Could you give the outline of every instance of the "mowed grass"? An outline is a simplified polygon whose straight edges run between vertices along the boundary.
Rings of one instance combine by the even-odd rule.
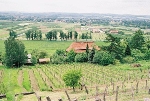
[[[36,49],[40,51],[44,51],[48,53],[49,57],[51,55],[58,49],[66,50],[71,44],[71,43],[75,41],[52,41],[44,40],[40,41],[36,40],[20,40],[24,43],[25,47],[25,50],[27,50],[29,54],[30,52],[31,54],[32,50]],[[0,52],[3,52],[4,54],[5,50],[4,40],[0,40]],[[99,46],[101,47],[102,46],[109,45],[109,43],[107,43],[100,41],[96,41],[95,43]]]

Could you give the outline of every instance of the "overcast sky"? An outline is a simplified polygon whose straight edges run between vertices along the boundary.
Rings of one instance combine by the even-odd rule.
[[[143,15],[150,15],[150,0],[0,0],[0,11],[11,11],[28,12],[62,12],[79,13],[104,13],[121,14],[126,14]]]

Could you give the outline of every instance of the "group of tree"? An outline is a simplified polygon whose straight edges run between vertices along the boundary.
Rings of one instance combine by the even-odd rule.
[[[5,55],[3,59],[3,62],[6,66],[11,67],[15,66],[18,67],[22,66],[25,62],[25,61],[27,54],[25,51],[25,47],[23,43],[19,40],[16,40],[14,37],[10,36],[7,40],[6,39],[4,43],[5,45]]]
[[[42,34],[41,30],[29,30],[25,33],[27,40],[42,40]]]
[[[59,63],[76,62],[87,62],[94,63],[98,64],[103,65],[115,64],[116,59],[122,63],[126,62],[127,60],[133,62],[140,60],[145,60],[150,59],[150,45],[149,41],[145,42],[143,34],[143,31],[139,30],[138,30],[130,37],[132,38],[126,39],[125,37],[125,39],[115,36],[112,35],[114,34],[108,34],[106,39],[109,44],[108,46],[102,46],[100,51],[95,50],[94,48],[91,50],[87,49],[89,48],[87,44],[87,46],[86,51],[83,53],[75,53],[73,50],[69,52],[66,52],[62,50],[57,50],[57,52],[51,57],[52,61],[52,63]],[[62,54],[57,54],[60,53]]]
[[[61,41],[63,41],[72,40],[73,38],[77,41],[78,35],[79,34],[75,31],[70,31],[67,33],[65,33],[61,30],[53,30],[51,31],[50,31],[45,35],[47,39],[51,41],[54,40],[56,41],[58,38],[57,34],[58,35],[59,35]],[[73,36],[74,34],[74,37]]]
[[[82,33],[81,38],[82,39],[87,39],[85,40],[89,39],[92,39],[92,37],[91,33],[85,32],[87,33]]]

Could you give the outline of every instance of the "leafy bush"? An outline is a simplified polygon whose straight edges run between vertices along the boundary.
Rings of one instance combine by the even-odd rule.
[[[32,56],[31,59],[32,65],[35,65],[37,62],[37,58],[34,56]]]
[[[150,60],[150,50],[147,50],[144,57],[146,60]]]
[[[134,58],[130,56],[125,57],[123,59],[123,63],[133,63],[134,62]]]
[[[43,51],[40,51],[39,54],[39,58],[45,58],[47,56],[47,52]]]
[[[75,91],[74,87],[76,87],[77,86],[80,79],[82,75],[81,70],[71,70],[67,72],[63,75],[63,79],[67,87],[68,86],[73,87],[73,92],[74,91]]]
[[[0,94],[4,94],[8,91],[7,90],[6,86],[2,83],[0,83]]]
[[[61,64],[66,62],[66,58],[65,51],[63,50],[56,50],[56,52],[49,58],[51,58],[51,62],[55,64]]]
[[[61,56],[55,53],[55,55],[54,53],[52,57],[51,58],[51,62],[54,64],[61,64],[65,62],[66,61],[66,57],[65,56]]]
[[[88,60],[87,54],[85,53],[80,53],[76,55],[75,58],[75,62],[87,62]]]
[[[41,50],[40,52],[38,49],[33,49],[35,50],[32,50],[31,54],[35,56],[37,59],[42,58],[44,58],[48,55],[47,52]]]
[[[133,49],[132,52],[131,56],[132,54],[132,56],[135,60],[136,61],[143,60],[144,59],[144,55],[141,51],[137,49]]]
[[[56,49],[56,54],[61,55],[65,55],[65,51],[63,50],[59,50],[61,49],[57,50]]]
[[[6,95],[7,101],[15,101],[15,95],[13,91],[9,91],[11,92],[7,92]]]
[[[76,53],[72,50],[68,52],[67,55],[66,62],[74,62],[75,60]]]
[[[96,52],[93,59],[93,63],[97,63],[101,65],[105,65],[103,66],[107,65],[115,63],[114,62],[114,57],[110,54],[106,52],[102,51],[97,51],[99,52]]]

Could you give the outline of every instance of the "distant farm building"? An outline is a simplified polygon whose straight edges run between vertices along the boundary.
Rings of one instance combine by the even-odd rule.
[[[50,62],[50,58],[41,58],[43,59],[39,59],[38,63],[39,61],[39,64],[45,64]]]
[[[100,50],[100,48],[93,42],[73,42],[66,50],[68,53],[70,50],[74,50],[76,52],[74,53],[79,53],[86,52],[86,49],[88,43],[89,50],[92,50],[94,47],[96,50]]]
[[[110,30],[110,34],[118,34],[119,31],[117,30]]]

